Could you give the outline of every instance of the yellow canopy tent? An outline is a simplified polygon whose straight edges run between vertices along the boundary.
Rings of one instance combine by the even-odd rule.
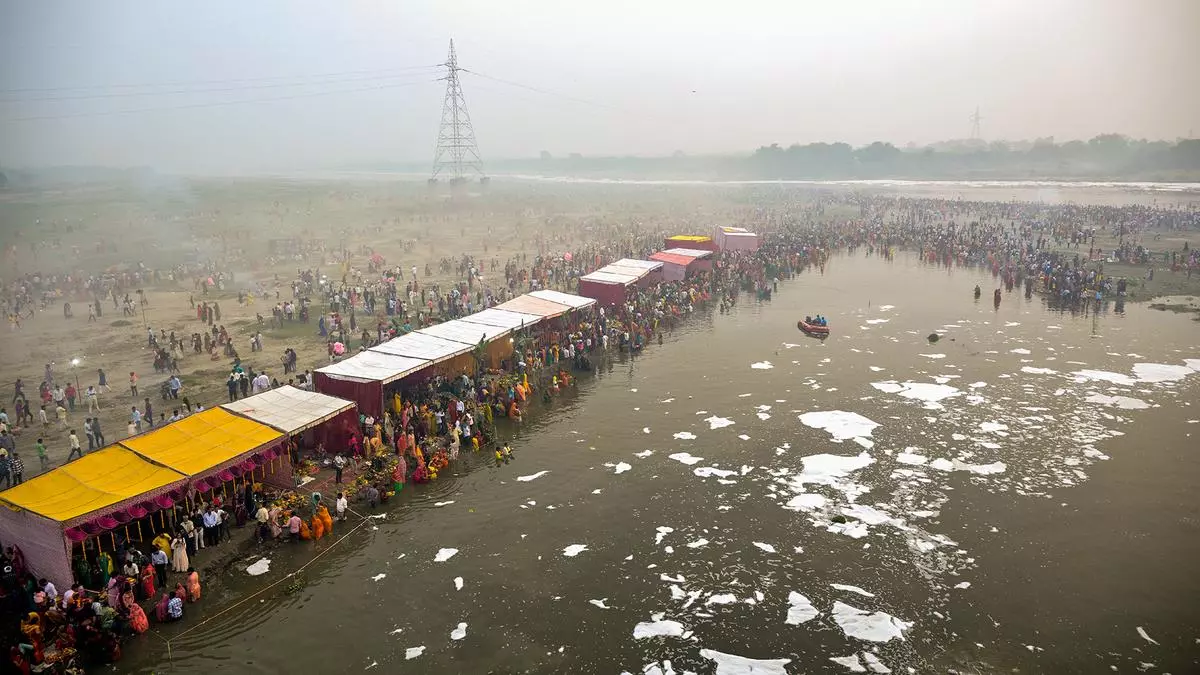
[[[0,509],[0,538],[6,545],[15,543],[21,546],[28,565],[36,574],[52,580],[61,588],[68,587],[73,578],[71,570],[72,543],[65,534],[66,530],[97,517],[105,516],[124,509],[135,503],[183,486],[187,479],[181,473],[155,464],[122,447],[110,446],[31,479],[0,493],[0,504],[8,508]]]
[[[283,440],[284,435],[273,428],[233,414],[221,408],[213,408],[195,414],[156,430],[120,441],[121,445],[154,462],[173,469],[192,478],[213,472],[266,445]]]

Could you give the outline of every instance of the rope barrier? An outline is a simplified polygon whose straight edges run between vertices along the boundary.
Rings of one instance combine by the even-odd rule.
[[[313,558],[288,574],[247,597],[190,627],[170,639],[162,638],[167,645],[169,659],[173,659],[171,655],[171,642],[180,638],[246,603],[281,583],[294,577],[334,548],[369,522],[369,519],[351,510],[350,512],[361,518],[361,522],[336,540],[330,546],[316,554]]]

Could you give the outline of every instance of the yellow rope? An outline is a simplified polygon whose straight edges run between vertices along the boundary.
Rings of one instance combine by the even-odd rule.
[[[366,517],[358,516],[363,519],[359,524],[343,535],[327,548],[321,551],[309,561],[297,569],[240,601],[203,620],[171,638],[170,640],[164,639],[167,644],[170,658],[170,641],[177,639],[234,609],[269,590],[280,583],[293,577],[315,562],[322,556],[370,521]],[[360,515],[352,511],[356,515]]]

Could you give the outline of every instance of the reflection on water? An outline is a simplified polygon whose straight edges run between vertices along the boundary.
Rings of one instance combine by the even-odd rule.
[[[973,269],[926,267],[904,254],[892,261],[834,256],[825,274],[803,273],[767,304],[745,297],[727,316],[705,310],[634,360],[614,359],[516,432],[516,461],[501,468],[471,454],[434,485],[404,492],[400,503],[305,570],[305,587],[290,595],[281,585],[172,644],[172,665],[158,642],[138,640],[122,665],[136,672],[200,673],[224,665],[248,672],[355,672],[360,670],[442,672],[643,672],[649,665],[712,673],[713,658],[789,659],[788,672],[848,672],[855,667],[941,673],[950,667],[1029,672],[1126,672],[1150,662],[1162,671],[1187,672],[1197,657],[1200,585],[1190,567],[1200,552],[1192,490],[1200,469],[1193,460],[1199,414],[1200,346],[1189,318],[1130,304],[1063,312],[1041,297],[1007,293],[999,307],[972,299],[971,289],[989,278]],[[238,601],[313,559],[313,546],[270,549],[271,572],[254,578],[237,569],[211,583],[189,622]],[[829,317],[829,340],[803,340],[795,320],[815,311]],[[434,555],[447,546],[460,552],[441,563]]]

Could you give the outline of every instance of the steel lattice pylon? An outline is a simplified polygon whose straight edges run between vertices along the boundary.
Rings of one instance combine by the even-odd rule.
[[[443,65],[448,69],[445,78],[447,83],[432,173],[431,182],[448,178],[453,183],[460,183],[477,174],[481,180],[487,181],[471,120],[466,107],[459,78],[459,70],[453,40],[451,40],[447,62]]]

